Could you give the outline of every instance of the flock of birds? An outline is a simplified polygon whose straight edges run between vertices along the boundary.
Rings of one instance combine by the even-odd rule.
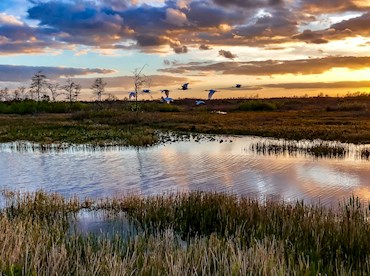
[[[174,101],[173,99],[169,97],[170,91],[171,90],[165,89],[164,90],[160,90],[163,94],[164,92],[165,97],[161,96],[161,101],[166,103],[169,104],[173,102]],[[208,90],[204,90],[208,92],[208,100],[211,100],[215,92],[217,92],[218,91],[214,89],[210,89]],[[180,87],[179,90],[189,90],[189,83],[184,83],[186,84],[181,85],[181,89]],[[129,92],[129,100],[136,97],[138,95],[134,92]],[[201,100],[196,100],[195,102],[196,106],[205,104],[205,101]],[[140,91],[145,94],[150,94],[151,90],[147,89]],[[242,86],[241,84],[237,84],[233,87],[236,88],[241,88]]]

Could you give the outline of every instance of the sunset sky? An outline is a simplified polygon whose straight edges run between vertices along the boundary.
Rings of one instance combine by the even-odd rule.
[[[83,85],[83,99],[93,99],[89,88],[95,77],[102,77],[108,83],[107,90],[122,100],[133,87],[132,71],[145,65],[143,72],[150,77],[151,81],[146,88],[151,89],[153,98],[160,98],[159,89],[170,89],[172,98],[185,97],[207,98],[206,89],[216,89],[215,98],[250,97],[257,95],[261,97],[316,95],[320,92],[331,95],[342,95],[354,91],[370,92],[370,0],[165,0],[150,1],[132,0],[57,0],[53,1],[37,0],[0,0],[0,86],[13,89],[21,85],[27,86],[32,75],[41,69],[51,80],[63,83],[66,76],[70,76]],[[185,81],[190,83],[190,91],[177,90]],[[237,83],[243,84],[241,89],[232,88]]]

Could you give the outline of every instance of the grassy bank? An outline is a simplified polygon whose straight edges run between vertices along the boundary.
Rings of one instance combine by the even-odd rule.
[[[7,275],[138,275],[146,274],[165,275],[277,275],[295,274],[302,275],[316,275],[320,273],[329,275],[368,274],[370,269],[370,233],[368,209],[362,206],[355,198],[335,211],[318,206],[307,206],[301,203],[290,204],[271,201],[261,202],[251,199],[222,194],[194,193],[144,198],[132,196],[119,199],[109,199],[96,201],[88,200],[66,199],[57,195],[50,195],[40,192],[35,194],[21,195],[8,193],[6,207],[1,210],[0,217],[0,271]],[[120,220],[123,213],[136,228],[136,234],[122,234],[118,228],[116,236],[79,234],[71,230],[71,224],[81,208],[93,212],[102,211],[109,220]]]
[[[360,97],[336,98],[269,99],[263,100],[214,100],[207,102],[205,106],[195,106],[194,100],[179,100],[170,105],[162,104],[155,102],[139,102],[139,112],[132,112],[132,103],[128,102],[92,103],[84,103],[82,109],[56,114],[50,113],[47,109],[27,115],[11,114],[0,115],[0,142],[23,140],[42,143],[78,143],[136,145],[150,145],[158,142],[158,138],[155,134],[156,130],[220,134],[256,135],[267,137],[284,138],[293,140],[310,139],[335,140],[343,142],[362,143],[370,143],[370,97]],[[227,112],[222,115],[217,111]]]

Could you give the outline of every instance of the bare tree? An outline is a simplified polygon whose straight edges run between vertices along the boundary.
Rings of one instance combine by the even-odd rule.
[[[9,99],[9,89],[6,87],[2,89],[0,89],[0,101],[8,101]]]
[[[98,102],[101,102],[101,99],[103,93],[104,95],[105,87],[107,84],[105,81],[104,83],[102,78],[96,78],[92,86],[91,87],[92,90],[94,95],[98,96],[97,97]]]
[[[20,99],[18,100],[23,100],[28,98],[26,91],[26,87],[22,86],[19,86],[14,92],[14,96],[17,95],[17,97]]]
[[[47,82],[46,81],[47,76],[43,74],[42,71],[38,71],[38,72],[34,74],[31,80],[30,89],[30,91],[32,99],[34,98],[34,94],[38,95],[37,96],[37,100],[39,101],[44,92]]]
[[[142,72],[146,64],[141,68],[142,69],[137,68],[132,72],[133,74],[134,87],[135,99],[135,110],[138,111],[138,94],[141,89],[144,85],[145,84],[149,82],[149,81],[148,77],[143,74]]]
[[[13,100],[18,101],[22,100],[22,96],[19,90],[17,89],[16,88],[13,92]]]
[[[61,88],[65,91],[66,99],[70,102],[77,101],[79,95],[81,90],[81,85],[74,82],[72,78],[68,78],[66,81],[66,84]]]
[[[55,102],[57,97],[62,93],[58,92],[60,91],[60,87],[59,83],[48,82],[47,85],[47,87],[50,92],[51,96],[51,100],[54,102]]]

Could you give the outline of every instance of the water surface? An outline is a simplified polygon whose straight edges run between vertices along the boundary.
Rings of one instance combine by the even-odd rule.
[[[285,142],[282,140],[266,139],[255,137],[219,137],[213,141],[209,140],[198,142],[193,140],[165,144],[145,149],[125,148],[113,148],[106,150],[88,150],[83,147],[70,148],[65,150],[52,150],[44,152],[30,148],[23,150],[15,149],[14,144],[3,144],[0,148],[0,189],[4,188],[25,191],[34,191],[40,189],[60,193],[66,196],[93,197],[118,196],[132,193],[146,195],[160,194],[170,192],[198,190],[224,192],[229,192],[256,197],[273,197],[289,201],[302,199],[309,203],[318,202],[325,204],[334,204],[353,195],[359,196],[363,200],[370,200],[370,161],[360,159],[358,153],[360,149],[369,145],[361,146],[342,144],[348,151],[343,158],[317,158],[299,151],[292,155],[285,153],[275,155],[259,154],[251,149],[251,145],[257,142],[278,143]],[[312,142],[304,142],[308,147]]]

